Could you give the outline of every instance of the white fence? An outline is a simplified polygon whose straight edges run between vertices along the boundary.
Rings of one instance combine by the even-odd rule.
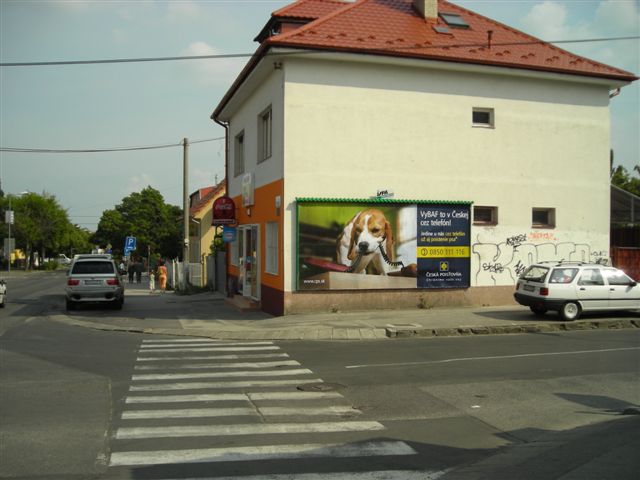
[[[185,264],[176,260],[167,263],[168,275],[168,286],[175,290],[186,290],[187,285],[198,287],[207,287],[224,293],[226,284],[226,255],[223,253],[218,253],[217,258],[210,256],[205,256],[202,263],[191,263]]]

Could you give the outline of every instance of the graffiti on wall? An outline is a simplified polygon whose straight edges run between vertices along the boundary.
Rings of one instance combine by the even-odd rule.
[[[608,252],[600,249],[593,249],[589,244],[566,241],[559,241],[553,233],[545,232],[531,232],[507,236],[498,243],[481,241],[478,234],[476,243],[472,243],[472,252],[475,256],[477,268],[475,272],[475,285],[512,285],[523,271],[532,264],[544,261],[576,261],[602,263],[608,263]]]

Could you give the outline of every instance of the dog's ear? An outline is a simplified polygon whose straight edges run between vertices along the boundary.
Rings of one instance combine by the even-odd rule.
[[[358,233],[357,232],[356,226],[359,220],[360,214],[359,212],[351,221],[351,233],[350,237],[348,253],[347,258],[353,262],[357,257],[357,253],[356,242]]]
[[[385,245],[386,253],[388,258],[393,261],[395,259],[394,242],[393,234],[390,222],[385,219],[385,227],[386,247]]]

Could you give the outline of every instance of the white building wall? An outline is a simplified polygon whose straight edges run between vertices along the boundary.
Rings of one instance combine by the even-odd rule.
[[[234,176],[235,144],[235,137],[244,130],[245,167],[244,172],[254,172],[254,187],[259,187],[283,178],[283,120],[284,116],[283,105],[283,74],[281,70],[274,70],[271,74],[256,88],[233,114],[229,127],[229,135],[230,139],[228,165],[229,196],[234,197],[242,194],[242,175]],[[258,164],[258,134],[259,116],[270,104],[272,108],[272,157]]]
[[[290,59],[285,62],[284,160],[285,188],[285,290],[295,291],[295,197],[332,197],[369,198],[379,189],[391,189],[399,199],[472,201],[478,206],[498,206],[500,224],[491,228],[472,227],[472,286],[512,285],[519,270],[535,261],[561,259],[591,260],[609,256],[609,132],[608,89],[606,85],[462,72],[356,63]],[[556,229],[545,230],[531,228],[532,207],[556,208]],[[472,127],[473,107],[495,108],[495,129]]]

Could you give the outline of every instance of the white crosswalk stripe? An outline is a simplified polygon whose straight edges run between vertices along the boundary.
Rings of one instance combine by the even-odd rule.
[[[362,441],[373,436],[366,432],[383,432],[386,426],[376,421],[355,419],[363,413],[349,404],[337,391],[306,391],[295,389],[303,384],[323,383],[311,370],[304,368],[272,342],[236,342],[206,339],[145,339],[138,351],[138,356],[118,425],[112,437],[110,467],[115,468],[161,465],[177,465],[231,462],[239,465],[244,462],[338,458],[348,459],[392,457],[399,458],[416,455],[416,451],[404,442],[396,440]],[[442,473],[407,470],[375,470],[362,472],[304,473],[278,472],[267,475],[234,476],[234,480],[415,480],[434,480]],[[363,462],[362,469],[367,469],[367,463]],[[384,437],[378,433],[372,437]]]

